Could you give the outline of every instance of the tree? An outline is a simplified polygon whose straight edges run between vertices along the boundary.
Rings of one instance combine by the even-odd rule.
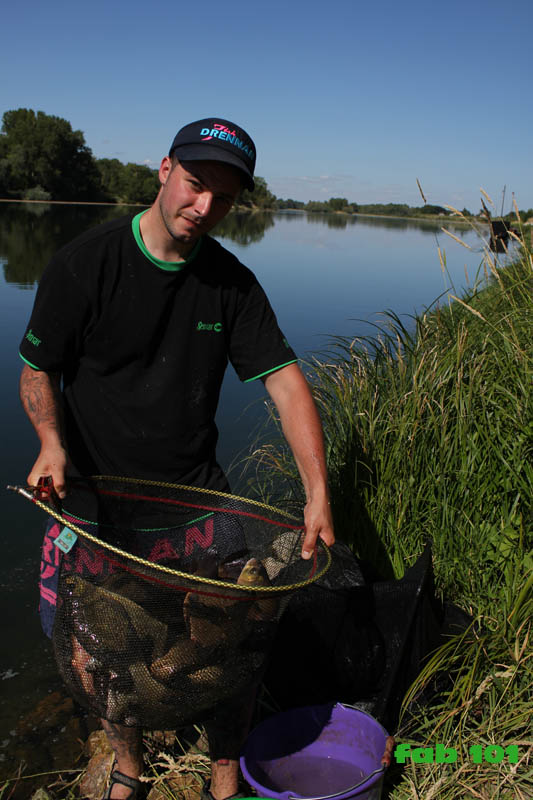
[[[440,205],[425,204],[424,206],[413,209],[416,213],[419,213],[425,215],[431,215],[446,216],[452,213]]]
[[[348,202],[347,198],[330,198],[328,202],[331,211],[339,211],[343,210],[347,205],[348,207]]]
[[[254,177],[255,190],[252,192],[247,189],[242,191],[237,199],[237,205],[242,205],[251,208],[272,209],[276,207],[276,198],[274,194],[269,191],[266,180],[259,176]]]
[[[82,131],[73,131],[70,123],[66,119],[22,108],[4,112],[0,152],[0,185],[4,193],[21,195],[39,185],[53,199],[76,200],[96,200],[102,198],[101,181],[91,150],[86,146]]]
[[[133,163],[124,164],[116,159],[98,159],[96,163],[101,177],[102,187],[111,201],[122,203],[130,203],[151,204],[156,196],[160,186],[158,172],[146,166]]]
[[[356,213],[359,211],[359,207],[357,203],[353,202],[347,205],[343,210],[348,213]]]
[[[276,200],[276,208],[281,210],[290,209],[296,209],[300,210],[304,208],[305,205],[303,201],[296,201],[291,198],[285,200],[278,198]]]
[[[305,210],[309,212],[325,212],[330,210],[328,202],[318,201],[309,201],[305,206]]]
[[[125,179],[124,172],[125,166],[122,162],[115,158],[111,159],[103,158],[97,160],[96,164],[100,174],[102,187],[110,200],[120,202],[125,192]]]
[[[145,165],[141,165],[133,163],[128,163],[125,168],[125,186],[126,202],[134,203],[151,204],[154,200],[160,187],[160,184],[157,171],[151,169]]]

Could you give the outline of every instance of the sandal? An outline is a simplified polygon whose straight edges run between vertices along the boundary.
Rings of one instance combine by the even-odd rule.
[[[127,800],[142,800],[145,796],[145,788],[143,783],[139,780],[126,775],[116,769],[111,774],[109,786],[102,800],[110,800],[113,787],[116,784],[120,784],[124,785],[132,790]]]
[[[202,787],[201,792],[201,800],[215,800],[210,790],[210,781],[205,780]],[[229,796],[223,799],[226,800],[238,800],[241,798],[246,798],[250,796],[243,791],[240,791],[237,793]],[[239,782],[239,789],[244,788]]]

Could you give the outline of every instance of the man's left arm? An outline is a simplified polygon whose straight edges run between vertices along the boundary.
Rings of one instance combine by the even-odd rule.
[[[320,418],[308,384],[297,364],[293,363],[271,373],[264,380],[265,386],[279,413],[283,432],[292,451],[303,483],[306,495],[306,505],[304,511],[304,519],[306,531],[302,548],[302,557],[307,559],[311,557],[318,536],[329,546],[334,542],[333,524],[330,507],[323,433]]]

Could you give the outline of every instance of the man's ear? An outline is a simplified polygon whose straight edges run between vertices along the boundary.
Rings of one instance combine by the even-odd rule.
[[[162,160],[159,170],[159,179],[161,184],[163,185],[165,184],[172,169],[172,161],[169,156],[165,156]]]

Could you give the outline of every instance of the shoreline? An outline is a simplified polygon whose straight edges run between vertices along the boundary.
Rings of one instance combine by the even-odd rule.
[[[23,204],[56,205],[80,205],[103,206],[127,206],[144,207],[148,208],[150,204],[130,203],[121,203],[101,201],[74,201],[52,200],[28,200],[12,198],[0,198],[0,203],[18,203]]]
[[[278,209],[241,206],[236,205],[231,211],[235,211],[252,213],[307,214],[316,215],[320,214],[339,215],[346,217],[359,217],[375,219],[396,219],[439,223],[447,221],[457,224],[464,224],[469,225],[473,223],[488,225],[488,222],[477,217],[465,218],[438,215],[432,216],[402,216],[374,214],[368,214],[356,212],[349,214],[342,211],[309,211],[305,209]],[[55,200],[27,200],[11,198],[0,198],[0,203],[11,203],[41,205],[70,205],[118,207],[134,207],[149,208],[151,204],[131,203],[117,203],[102,201],[77,201]]]

